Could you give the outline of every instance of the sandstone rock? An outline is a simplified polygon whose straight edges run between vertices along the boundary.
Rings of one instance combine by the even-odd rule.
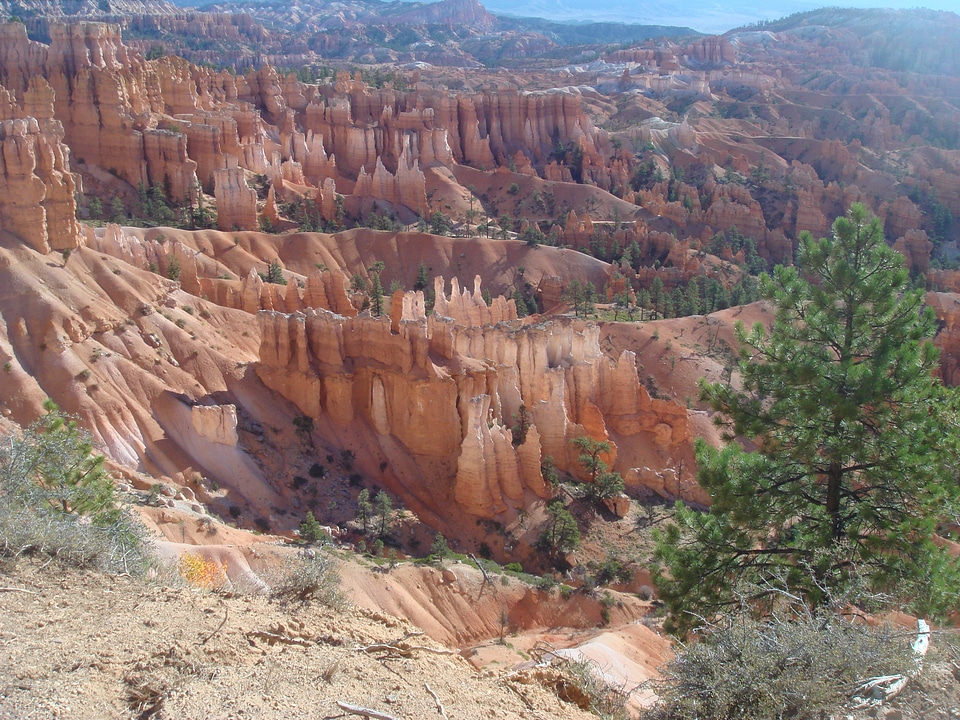
[[[77,184],[69,168],[69,152],[56,133],[42,132],[37,118],[27,117],[0,121],[0,226],[19,237],[38,252],[49,252],[51,248],[61,250],[79,247],[80,229],[75,219],[75,195]]]
[[[631,506],[630,498],[626,495],[621,493],[613,497],[603,499],[604,507],[618,518],[626,517],[629,513]]]
[[[194,431],[204,438],[214,443],[235,447],[238,441],[237,426],[237,411],[235,405],[222,405],[212,406],[194,405],[191,409],[191,420]]]
[[[244,229],[248,230],[257,229],[257,198],[256,191],[247,186],[243,169],[234,167],[215,171],[214,176],[215,196],[217,201],[218,227],[223,230]]]
[[[926,232],[922,230],[909,230],[893,244],[893,248],[904,255],[907,267],[917,274],[926,274],[929,269],[930,259],[934,246],[927,236]]]
[[[736,62],[736,52],[734,46],[725,38],[721,36],[712,36],[703,38],[687,46],[686,53],[691,60],[704,65],[719,65],[725,63],[732,64]]]
[[[582,474],[571,440],[583,434],[609,442],[612,432],[670,453],[683,451],[690,441],[684,408],[650,398],[638,381],[635,356],[630,351],[613,360],[600,351],[598,327],[571,319],[528,326],[515,319],[515,308],[501,298],[487,308],[476,282],[473,293],[461,292],[456,281],[446,296],[442,279],[437,283],[435,313],[424,319],[422,293],[395,294],[390,320],[361,316],[350,319],[321,309],[288,315],[260,312],[261,350],[256,372],[266,385],[283,395],[319,424],[368,428],[370,441],[389,457],[396,482],[437,512],[446,497],[464,513],[481,517],[494,517],[522,505],[526,493],[549,496],[539,467],[543,456],[550,455],[560,470]],[[524,441],[515,447],[510,428],[523,405],[530,423]],[[313,277],[305,298],[322,295]],[[616,443],[607,460],[616,467]]]

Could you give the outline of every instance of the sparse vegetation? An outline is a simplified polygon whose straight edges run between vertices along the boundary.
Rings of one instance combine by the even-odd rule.
[[[601,668],[592,660],[566,660],[560,665],[561,681],[556,684],[557,693],[560,698],[594,714],[603,720],[627,720],[630,716],[625,708],[629,695],[624,688],[611,686],[603,677]]]
[[[296,601],[301,603],[316,602],[334,609],[341,608],[345,605],[346,601],[340,589],[340,578],[335,558],[316,549],[306,549],[301,552],[283,568],[283,573],[273,587],[273,595],[281,600]]]
[[[325,543],[331,540],[330,536],[316,519],[312,511],[308,511],[305,518],[301,523],[299,529],[299,533],[301,540],[309,544],[318,543]]]
[[[313,418],[306,415],[299,415],[293,418],[293,423],[296,435],[302,440],[308,439],[313,430],[314,424]]]
[[[676,657],[662,669],[663,678],[654,685],[660,700],[657,706],[643,714],[643,720],[725,720],[731,718],[750,720],[819,718],[837,714],[860,686],[870,678],[909,674],[917,668],[910,649],[910,634],[888,625],[870,626],[838,613],[836,606],[815,611],[791,600],[776,611],[759,619],[752,615],[749,605],[703,628],[699,642],[679,646]]]
[[[0,477],[4,478],[0,491],[0,554],[7,556],[38,553],[80,566],[96,566],[111,572],[142,573],[148,565],[149,553],[145,530],[119,503],[111,478],[104,468],[104,458],[93,453],[93,445],[88,435],[79,429],[75,421],[62,413],[51,401],[46,401],[46,414],[19,435],[5,438],[0,446]]]

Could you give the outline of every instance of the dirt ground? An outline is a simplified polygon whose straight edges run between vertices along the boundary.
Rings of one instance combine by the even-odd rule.
[[[410,624],[377,611],[350,606],[340,611],[317,605],[284,605],[259,595],[230,596],[197,589],[99,574],[25,560],[0,566],[0,719],[59,718],[102,720],[110,718],[330,718],[346,716],[337,701],[370,708],[396,718],[527,718],[531,720],[594,717],[559,699],[531,674],[521,672],[506,680],[476,670],[461,655],[416,632]],[[369,647],[390,644],[411,648],[400,652]]]

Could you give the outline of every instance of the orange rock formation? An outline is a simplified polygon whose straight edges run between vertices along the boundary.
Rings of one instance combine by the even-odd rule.
[[[472,293],[461,291],[454,279],[449,297],[438,279],[435,313],[425,318],[422,297],[414,293],[395,296],[393,321],[365,316],[349,319],[321,309],[292,314],[260,313],[262,344],[257,372],[262,380],[322,426],[345,429],[366,440],[365,454],[388,461],[387,478],[439,515],[446,503],[455,502],[462,513],[487,518],[524,506],[529,496],[547,496],[540,468],[541,459],[550,455],[561,470],[581,474],[571,439],[585,434],[600,440],[659,444],[666,451],[684,451],[689,440],[685,411],[671,403],[651,399],[638,380],[634,354],[628,351],[615,360],[601,353],[596,325],[570,320],[554,320],[532,325],[517,321],[513,301],[496,300],[489,308],[480,296],[479,278]],[[529,424],[525,432],[516,428],[522,407]]]

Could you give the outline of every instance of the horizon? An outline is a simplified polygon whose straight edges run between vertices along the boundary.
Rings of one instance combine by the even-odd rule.
[[[585,0],[478,0],[489,12],[510,17],[535,17],[564,23],[617,22],[632,24],[688,27],[698,32],[709,34],[721,34],[736,28],[762,21],[774,21],[796,13],[832,7],[856,9],[924,9],[957,13],[957,0],[926,0],[919,4],[914,0],[887,0],[881,3],[870,0],[848,0],[839,3],[819,2],[815,0],[782,0],[761,6],[744,0],[735,0],[725,3],[718,0],[690,0],[681,11],[675,3],[664,0],[653,0],[640,6],[625,0],[614,0],[599,8]],[[440,0],[402,0],[406,2],[424,1],[430,3]]]

